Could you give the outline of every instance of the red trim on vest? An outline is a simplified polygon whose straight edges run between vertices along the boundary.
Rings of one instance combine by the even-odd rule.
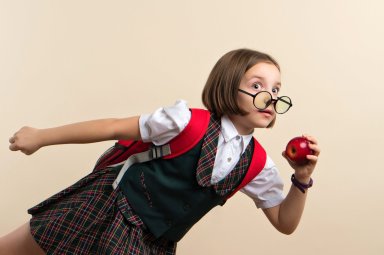
[[[267,155],[264,149],[260,144],[255,138],[253,138],[254,142],[254,149],[250,165],[246,174],[242,181],[239,185],[227,198],[227,199],[231,197],[238,191],[248,184],[251,181],[261,172],[265,165],[266,161],[266,157]]]

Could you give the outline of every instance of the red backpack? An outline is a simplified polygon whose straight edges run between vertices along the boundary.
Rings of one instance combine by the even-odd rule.
[[[193,108],[191,111],[191,118],[188,124],[181,133],[166,144],[162,146],[155,146],[151,143],[145,143],[141,141],[125,140],[120,140],[111,148],[102,155],[96,163],[95,170],[98,170],[106,167],[124,164],[114,184],[114,188],[116,188],[126,170],[128,170],[129,166],[135,163],[156,159],[156,158],[169,159],[179,156],[193,148],[204,136],[208,128],[210,117],[210,112],[206,110]],[[254,149],[251,162],[247,172],[241,183],[228,197],[228,198],[232,196],[257,176],[264,167],[266,160],[266,153],[262,146],[258,142],[254,137]]]

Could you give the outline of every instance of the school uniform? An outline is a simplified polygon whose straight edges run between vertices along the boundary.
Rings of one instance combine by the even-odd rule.
[[[252,136],[239,136],[230,120],[225,116],[219,119],[212,116],[206,135],[195,147],[183,155],[172,160],[159,160],[133,165],[124,175],[121,186],[116,189],[112,189],[112,184],[118,173],[120,167],[109,167],[95,171],[65,190],[29,210],[33,216],[31,220],[31,232],[38,244],[49,254],[175,254],[176,244],[198,220],[213,207],[225,203],[226,196],[234,190],[244,176],[252,156]],[[190,113],[184,101],[178,101],[174,106],[162,108],[149,115],[141,115],[140,120],[140,130],[143,141],[150,141],[157,145],[166,143],[182,131],[189,121]],[[253,199],[259,208],[265,208],[277,205],[283,200],[282,189],[282,182],[272,161],[267,157],[265,167],[242,191]],[[205,163],[208,167],[202,167]]]

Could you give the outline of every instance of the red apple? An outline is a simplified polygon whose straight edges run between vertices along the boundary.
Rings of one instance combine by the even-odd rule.
[[[313,154],[313,152],[309,147],[309,142],[306,138],[302,137],[295,137],[289,141],[286,147],[285,153],[288,158],[292,161],[299,165],[303,165],[307,163],[308,161],[309,160],[305,156]]]

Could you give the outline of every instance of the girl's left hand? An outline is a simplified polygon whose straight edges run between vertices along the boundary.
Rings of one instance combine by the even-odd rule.
[[[287,160],[290,165],[295,171],[295,178],[299,181],[303,183],[308,183],[316,165],[320,151],[317,140],[315,137],[308,135],[303,135],[303,137],[307,139],[309,142],[309,148],[313,151],[313,155],[307,155],[308,162],[304,165],[299,165],[289,159],[285,153],[285,151],[282,152],[282,156]]]

